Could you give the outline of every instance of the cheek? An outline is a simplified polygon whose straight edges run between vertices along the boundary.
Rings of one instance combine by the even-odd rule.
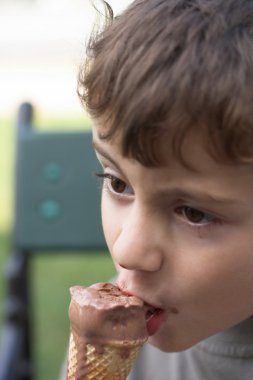
[[[199,311],[199,316],[204,318],[208,315],[211,320],[218,325],[221,323],[221,328],[226,327],[226,324],[234,324],[247,317],[253,312],[253,299],[252,295],[253,289],[253,262],[252,247],[246,244],[242,245],[239,250],[234,241],[234,244],[225,244],[215,251],[206,252],[209,260],[202,260],[196,265],[189,265],[185,273],[189,280],[187,289],[192,296],[188,297],[190,301],[189,310]],[[240,307],[235,306],[240,304]]]
[[[102,221],[105,238],[110,252],[112,252],[112,248],[115,241],[120,232],[120,221],[119,214],[116,209],[114,205],[110,202],[109,195],[107,194],[103,191],[102,198],[101,209],[102,217]]]
[[[168,293],[171,299],[181,307],[187,314],[188,318],[193,318],[198,321],[203,320],[209,316],[214,320],[223,317],[230,319],[233,315],[237,319],[246,316],[253,311],[253,240],[244,230],[242,233],[236,232],[222,236],[218,239],[201,239],[197,236],[193,239],[188,238],[187,231],[176,239],[177,244],[173,244],[173,252],[177,254],[169,255],[166,264],[165,272],[169,273]],[[236,304],[241,304],[240,308],[236,308]]]

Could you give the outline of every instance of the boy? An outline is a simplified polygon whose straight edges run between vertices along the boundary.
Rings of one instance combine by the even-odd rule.
[[[119,274],[117,283],[125,292],[138,296],[151,306],[146,321],[150,339],[130,377],[131,380],[241,380],[253,378],[253,132],[253,2],[249,0],[136,0],[125,12],[110,21],[102,32],[91,41],[90,49],[91,55],[79,77],[79,95],[93,119],[94,148],[103,167],[102,216],[104,230],[109,249]],[[107,4],[108,16],[113,14]]]

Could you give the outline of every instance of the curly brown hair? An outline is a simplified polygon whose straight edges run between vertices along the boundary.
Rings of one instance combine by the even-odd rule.
[[[253,0],[136,0],[123,12],[115,18],[110,7],[105,1],[107,23],[99,34],[92,35],[87,51],[87,59],[80,69],[78,83],[78,95],[93,119],[103,120],[104,126],[101,130],[100,138],[110,139],[120,131],[123,156],[135,158],[143,164],[149,166],[161,164],[159,153],[159,139],[167,138],[168,146],[178,157],[182,157],[182,142],[188,131],[194,128],[205,133],[208,151],[217,159],[232,163],[247,163],[253,161]]]

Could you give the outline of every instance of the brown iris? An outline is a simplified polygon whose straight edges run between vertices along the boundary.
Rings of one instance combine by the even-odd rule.
[[[184,210],[184,213],[188,220],[193,223],[198,223],[202,222],[205,216],[205,214],[203,212],[196,209],[190,207],[186,207]]]
[[[125,182],[117,178],[112,176],[109,180],[110,180],[110,183],[113,190],[114,191],[117,193],[123,193],[125,191],[126,187],[126,186]]]

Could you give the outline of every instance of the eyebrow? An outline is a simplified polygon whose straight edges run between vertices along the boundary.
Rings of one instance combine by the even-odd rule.
[[[218,204],[234,205],[238,205],[242,203],[242,202],[236,199],[230,199],[216,195],[200,191],[196,189],[190,189],[185,191],[180,188],[173,188],[171,189],[162,189],[161,192],[161,196],[172,196],[173,194],[179,199],[185,199],[194,201],[195,199],[205,202],[210,202]]]
[[[109,161],[119,170],[121,170],[119,165],[117,163],[103,147],[99,145],[99,143],[93,139],[92,144],[96,152],[103,157]]]
[[[198,189],[183,190],[182,188],[173,188],[158,189],[160,201],[164,198],[167,198],[173,196],[179,199],[184,199],[193,200],[199,199],[206,202],[207,201],[219,204],[234,205],[238,205],[244,203],[240,201],[232,198],[230,199],[223,197],[218,196],[197,190]],[[97,141],[93,140],[92,144],[96,152],[103,157],[109,161],[121,172],[121,169],[117,162],[110,155]]]

